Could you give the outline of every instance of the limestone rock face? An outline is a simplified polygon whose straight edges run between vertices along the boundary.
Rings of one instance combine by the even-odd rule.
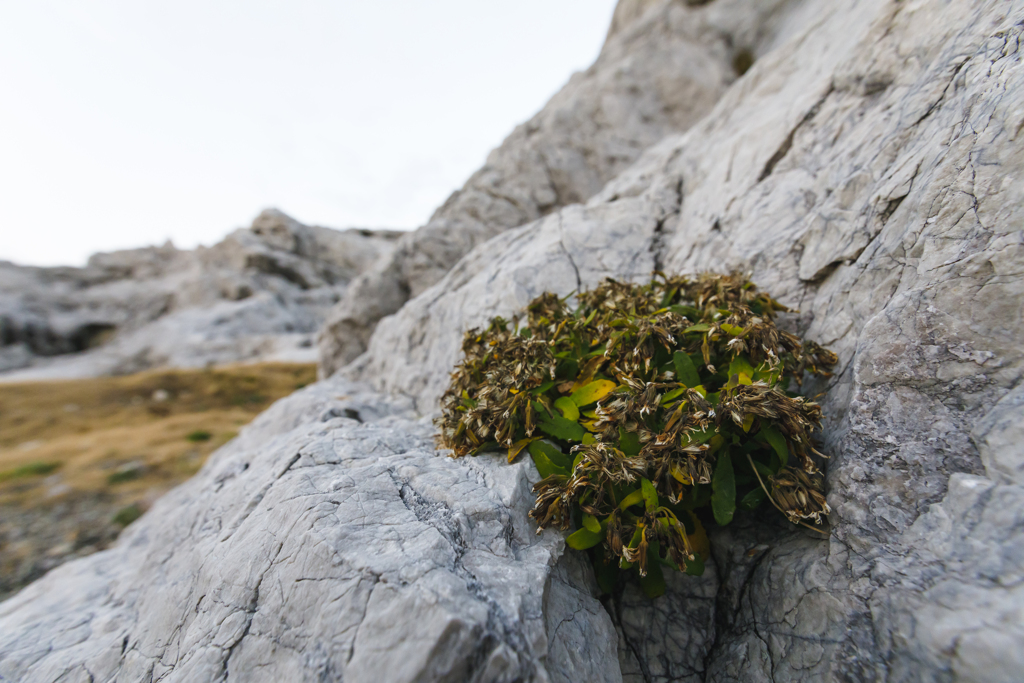
[[[414,417],[407,401],[385,399],[356,385],[336,380],[318,384],[276,404],[215,456],[196,477],[161,500],[152,511],[127,530],[116,548],[58,568],[0,606],[0,681],[326,681],[618,681],[616,632],[608,614],[591,593],[580,558],[561,559],[562,535],[552,530],[538,536],[527,519],[535,473],[526,463],[510,467],[490,458],[452,461],[433,452],[430,424]]]
[[[269,209],[258,216],[250,229],[238,230],[213,247],[187,251],[165,246],[95,254],[84,268],[28,268],[0,262],[0,372],[28,368],[5,376],[11,379],[88,376],[131,372],[156,366],[200,367],[207,364],[257,359],[313,360],[312,336],[349,281],[369,264],[393,249],[398,233],[384,231],[336,230],[302,225],[279,211]]]
[[[21,681],[130,680],[651,681],[1017,681],[1024,664],[1024,455],[1021,446],[1024,298],[1024,59],[1024,0],[853,0],[791,5],[774,25],[774,41],[692,129],[657,142],[585,203],[560,208],[478,244],[441,279],[380,322],[365,354],[336,376],[280,402],[217,454],[197,477],[162,500],[112,550],[61,567],[0,606],[0,678]],[[805,388],[824,405],[830,528],[826,538],[762,514],[711,531],[712,557],[702,578],[672,575],[666,596],[647,602],[631,587],[600,602],[584,557],[563,550],[559,533],[536,534],[527,517],[535,471],[488,456],[451,461],[433,453],[430,423],[466,329],[496,315],[512,315],[545,289],[565,295],[606,278],[645,280],[654,268],[676,273],[738,269],[796,310],[783,323],[840,354],[836,375]],[[608,44],[662,12],[723,12],[741,5],[719,0],[700,6],[628,0]],[[393,298],[373,301],[381,312],[412,291],[405,279]]]
[[[806,0],[722,0],[700,7],[674,0],[620,2],[607,42],[594,65],[575,76],[535,117],[515,130],[472,177],[437,210],[427,225],[402,237],[396,250],[354,281],[330,315],[319,337],[321,374],[329,375],[362,353],[378,321],[440,280],[464,254],[502,231],[522,225],[568,205],[586,201],[639,157],[642,151],[670,133],[686,130],[707,114],[747,63],[768,51],[807,18]]]
[[[801,34],[759,60],[694,129],[659,143],[585,205],[571,207],[477,247],[440,282],[379,325],[367,353],[347,371],[385,390],[408,395],[429,413],[459,355],[461,331],[496,315],[511,315],[545,289],[565,294],[608,277],[645,279],[656,266],[675,273],[738,269],[799,311],[786,324],[838,352],[842,362],[833,379],[808,388],[823,403],[832,529],[827,541],[784,529],[752,536],[722,535],[716,636],[704,672],[712,680],[1012,680],[1021,665],[1024,557],[1018,550],[1022,528],[1021,449],[1024,277],[1024,153],[1018,141],[1024,108],[1024,69],[1019,48],[1024,2],[860,2],[829,5]]]

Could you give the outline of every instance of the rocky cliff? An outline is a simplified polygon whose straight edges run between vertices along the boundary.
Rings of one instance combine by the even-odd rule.
[[[0,675],[11,680],[767,681],[1015,681],[1024,665],[1024,451],[1021,446],[1024,289],[1024,153],[1018,139],[1024,124],[1023,1],[864,0],[777,5],[777,21],[759,20],[775,37],[690,129],[655,142],[585,203],[566,206],[475,245],[454,267],[377,326],[363,355],[337,375],[280,402],[134,526],[116,548],[56,570],[0,606]],[[825,408],[829,538],[751,517],[712,533],[713,560],[702,578],[674,575],[666,596],[649,602],[631,587],[599,601],[591,576],[553,531],[536,536],[525,515],[534,470],[485,456],[451,461],[432,452],[429,420],[466,328],[497,314],[512,314],[545,289],[565,294],[607,278],[645,279],[654,268],[678,272],[739,269],[798,311],[785,324],[840,354],[836,376],[809,388]],[[608,45],[658,17],[727,15],[765,5],[717,0],[699,7],[665,0],[622,3]],[[666,42],[665,32],[644,31],[635,44]]]
[[[267,209],[256,218],[250,228],[235,231],[214,247],[180,251],[171,245],[95,254],[84,268],[32,268],[0,262],[0,371],[6,379],[61,378],[127,373],[158,366],[201,367],[209,364],[253,360],[314,360],[312,337],[351,279],[359,275],[368,264],[393,251],[399,232],[356,230],[339,231],[302,225],[279,211]]]

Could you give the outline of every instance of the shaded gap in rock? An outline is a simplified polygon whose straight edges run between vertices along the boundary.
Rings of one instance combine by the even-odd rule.
[[[748,49],[744,48],[736,52],[733,57],[732,63],[732,67],[737,77],[743,76],[754,64],[755,58],[752,52]]]
[[[668,220],[674,216],[678,216],[680,212],[683,199],[683,186],[684,180],[680,177],[675,188],[676,197],[674,209],[657,221],[653,231],[650,251],[653,257],[653,267],[655,272],[662,272],[665,266],[664,261],[664,254],[666,247],[666,237],[665,226]]]
[[[573,269],[574,270],[577,286],[576,291],[578,292],[582,290],[582,280],[579,269],[571,253],[566,247],[563,239],[564,233],[563,228],[562,215],[558,213],[559,245]]]
[[[804,116],[789,133],[776,151],[769,159],[762,170],[757,181],[759,183],[769,176],[773,171],[776,165],[787,155],[791,148],[797,131],[817,114],[825,100],[831,95],[834,89],[830,86],[827,91]]]
[[[615,587],[614,595],[601,596],[601,601],[612,620],[618,634],[636,662],[645,683],[654,683],[645,661],[635,643],[629,638],[622,624],[622,596],[624,589],[624,583],[620,580]]]
[[[907,195],[902,196],[890,199],[879,215],[882,225],[884,226],[892,215],[898,208],[905,199]]]

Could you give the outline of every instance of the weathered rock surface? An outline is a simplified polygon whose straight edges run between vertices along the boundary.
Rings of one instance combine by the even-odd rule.
[[[739,269],[802,313],[788,321],[801,333],[838,351],[842,363],[833,380],[815,387],[829,417],[825,433],[833,533],[826,542],[785,531],[734,541],[754,553],[747,569],[724,548],[719,570],[734,578],[719,592],[716,638],[706,660],[708,680],[1013,680],[1019,676],[1024,640],[1020,616],[1024,614],[1020,445],[1024,247],[1024,152],[1017,140],[1024,120],[1024,69],[1019,48],[1024,2],[860,2],[828,6],[802,34],[761,59],[693,130],[661,142],[584,206],[571,207],[495,239],[470,253],[447,277],[379,325],[367,353],[348,371],[390,392],[405,393],[430,411],[459,352],[460,331],[498,314],[510,315],[545,289],[565,294],[605,277],[644,278],[654,266],[674,272]]]
[[[607,613],[586,588],[586,573],[575,557],[559,563],[564,541],[556,531],[537,535],[525,516],[532,502],[529,483],[538,476],[526,463],[511,467],[489,458],[452,461],[433,452],[430,423],[415,419],[406,401],[388,400],[350,383],[335,380],[318,384],[276,404],[222,450],[190,482],[171,493],[126,532],[115,549],[60,567],[0,606],[0,679],[14,681],[220,681],[457,681],[574,680],[619,681],[615,630]]]
[[[685,130],[699,121],[745,68],[807,20],[811,8],[805,0],[720,0],[703,6],[671,0],[620,2],[607,41],[597,61],[587,71],[576,74],[533,119],[518,127],[489,157],[486,164],[439,208],[425,227],[403,236],[396,250],[354,281],[331,314],[319,337],[321,374],[329,375],[361,354],[378,321],[440,280],[465,253],[499,233],[542,217],[563,206],[586,201],[639,157],[643,150],[671,133]]]
[[[1024,456],[1020,444],[1024,358],[1024,150],[1017,140],[1024,126],[1024,1],[853,0],[793,6],[780,38],[692,129],[657,143],[584,205],[568,206],[478,245],[438,282],[379,324],[364,355],[343,373],[281,402],[217,455],[196,479],[163,499],[113,550],[60,567],[0,607],[0,677],[16,680],[297,680],[952,681],[1016,681],[1024,663]],[[807,388],[825,407],[831,533],[826,539],[769,519],[744,519],[712,533],[713,558],[702,578],[674,576],[669,594],[651,603],[627,590],[599,604],[586,564],[562,550],[559,534],[534,535],[528,519],[530,468],[487,457],[452,461],[433,455],[428,421],[459,350],[462,331],[497,314],[510,315],[545,289],[565,294],[609,276],[644,280],[655,267],[675,272],[743,269],[777,298],[800,309],[785,324],[840,353],[841,365],[832,379]],[[629,16],[654,17],[662,4],[630,0],[611,38],[629,31]],[[705,11],[739,6],[715,0]]]
[[[169,245],[94,255],[85,268],[29,268],[0,262],[0,372],[29,368],[7,376],[11,379],[85,376],[126,373],[157,366],[200,367],[208,364],[252,360],[313,360],[312,336],[349,281],[370,263],[393,250],[398,233],[354,230],[340,231],[302,225],[277,210],[267,210],[255,219],[251,228],[236,231],[215,246],[186,252]]]

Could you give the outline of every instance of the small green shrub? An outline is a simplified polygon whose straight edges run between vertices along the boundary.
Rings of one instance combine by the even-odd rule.
[[[139,462],[131,462],[121,466],[114,472],[107,476],[107,480],[108,484],[114,485],[138,479],[142,475],[145,470],[145,466]]]
[[[138,519],[144,512],[136,502],[120,509],[112,518],[112,522],[122,527],[126,527]]]
[[[526,451],[543,478],[534,488],[537,498],[531,514],[540,527],[577,528],[566,540],[572,548],[589,551],[602,589],[610,593],[622,569],[635,570],[648,596],[664,592],[663,565],[699,576],[709,552],[705,523],[729,524],[738,508],[754,510],[769,502],[793,523],[818,525],[829,511],[810,433],[821,425],[821,407],[787,391],[807,373],[826,377],[838,359],[831,352],[776,328],[775,313],[788,310],[741,276],[658,277],[646,286],[608,280],[593,290],[579,293],[575,311],[554,294],[546,293],[529,304],[525,326],[494,317],[485,330],[469,330],[463,342],[465,357],[455,370],[438,419],[438,444],[458,457],[502,448],[510,463]]]
[[[37,461],[26,464],[7,471],[0,472],[0,482],[14,479],[38,476],[44,476],[52,473],[60,467],[62,463],[54,462],[41,462]]]
[[[185,438],[189,441],[195,443],[208,441],[212,438],[212,434],[208,431],[202,430],[196,430],[189,433]]]

